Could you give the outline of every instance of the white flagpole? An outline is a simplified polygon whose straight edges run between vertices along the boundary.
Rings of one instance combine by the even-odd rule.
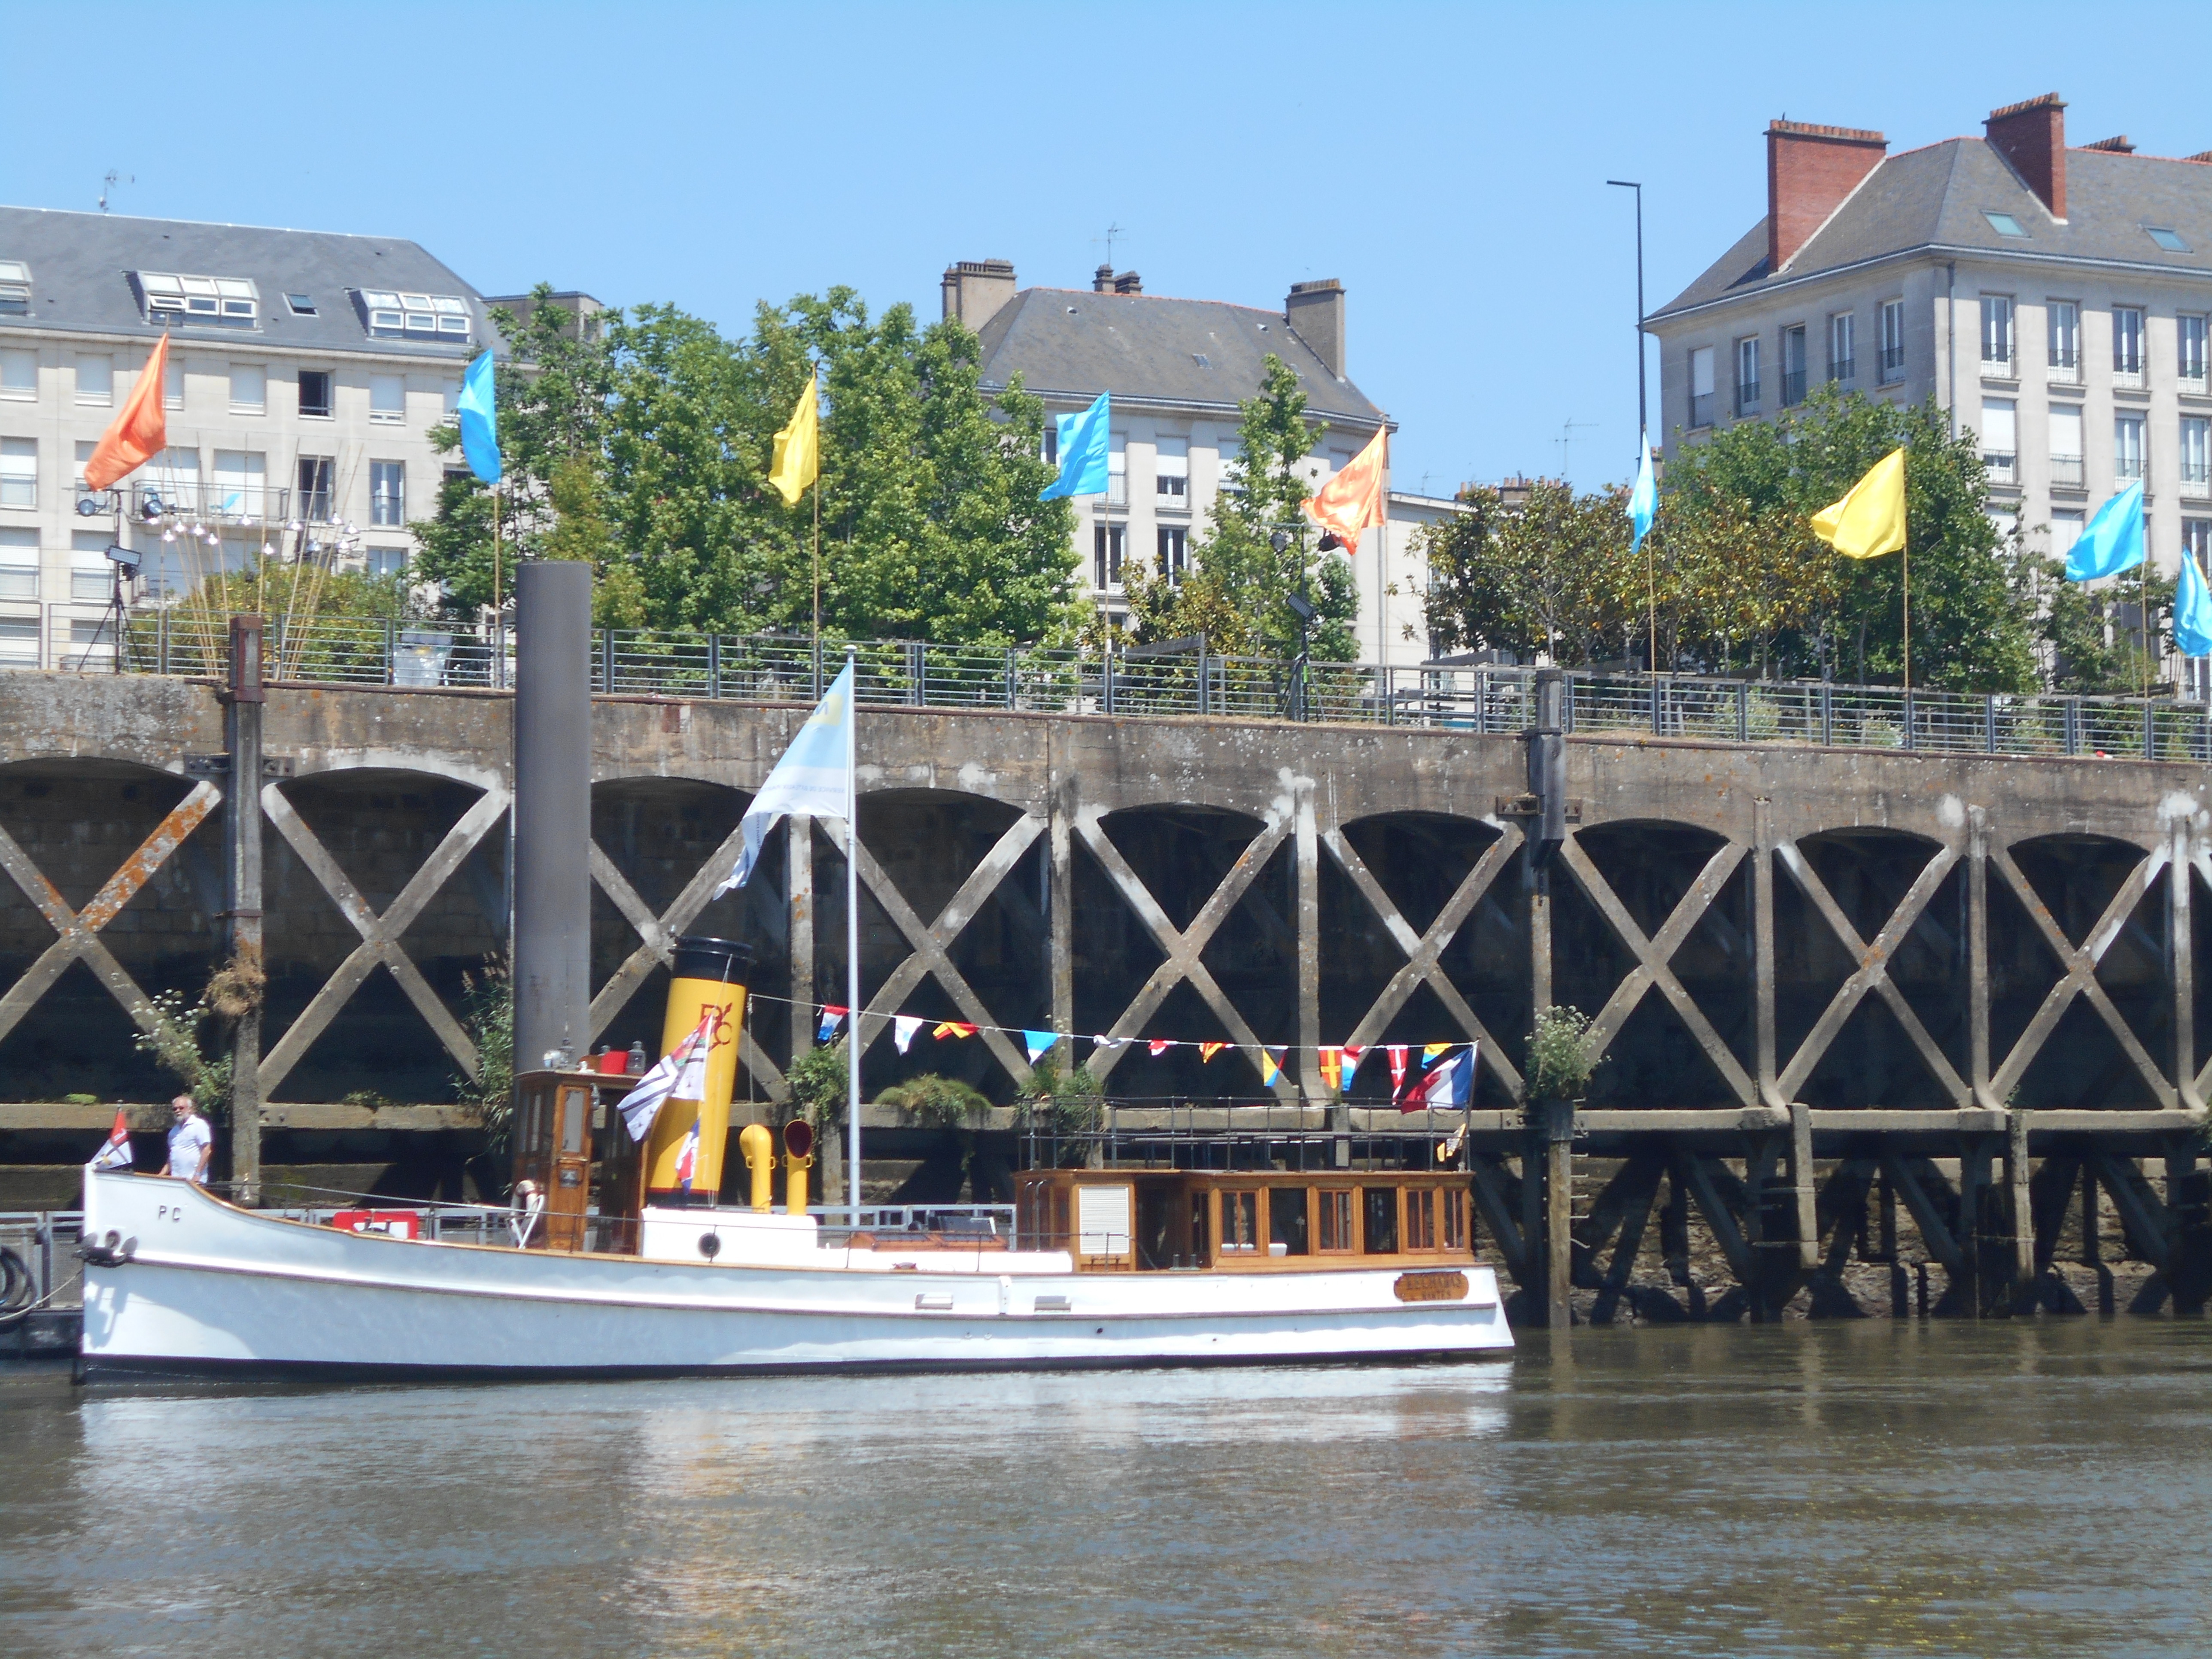
[[[848,704],[847,711],[847,920],[848,1036],[848,1139],[847,1188],[850,1225],[859,1227],[861,1156],[860,1058],[862,1035],[860,953],[857,798],[857,678],[855,647],[848,644]]]

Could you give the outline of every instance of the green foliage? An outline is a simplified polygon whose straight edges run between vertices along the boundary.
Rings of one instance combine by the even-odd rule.
[[[976,1127],[990,1103],[988,1098],[966,1083],[927,1073],[883,1091],[875,1103],[897,1110],[902,1122],[915,1127],[950,1129]]]
[[[1578,1099],[1584,1094],[1601,1057],[1589,1052],[1586,1041],[1591,1018],[1571,1006],[1555,1006],[1538,1011],[1528,1044],[1526,1073],[1526,1096],[1529,1101]]]
[[[1301,509],[1310,493],[1302,464],[1328,428],[1305,421],[1306,399],[1295,374],[1276,355],[1267,356],[1261,392],[1240,403],[1240,457],[1237,487],[1218,494],[1206,527],[1190,542],[1190,571],[1178,582],[1134,557],[1124,581],[1135,635],[1145,643],[1206,634],[1210,651],[1225,654],[1294,654],[1300,637],[1298,621],[1287,602],[1302,591],[1316,609],[1308,635],[1310,653],[1316,661],[1349,661],[1356,653],[1352,632],[1358,605],[1350,562],[1340,553],[1318,551],[1319,529]],[[1272,545],[1278,532],[1289,538],[1284,550]]]
[[[463,1024],[477,1051],[478,1070],[476,1079],[456,1073],[453,1083],[458,1100],[477,1108],[487,1136],[487,1153],[502,1170],[509,1157],[514,1098],[513,1034],[513,987],[506,957],[494,955],[485,957],[476,971],[464,974]]]
[[[151,1016],[151,1030],[143,1025],[133,1042],[179,1082],[203,1115],[214,1118],[228,1106],[233,1072],[233,1057],[223,1050],[226,1021],[219,1014],[208,990],[191,998],[179,989],[156,994],[135,1012],[142,1021]]]
[[[832,1136],[845,1121],[849,1092],[846,1038],[841,1037],[830,1045],[811,1048],[786,1068],[786,1080],[793,1101],[820,1137]]]
[[[1033,1066],[1030,1086],[1024,1097],[1033,1126],[1054,1136],[1073,1136],[1096,1132],[1103,1119],[1104,1091],[1090,1072],[1081,1066],[1064,1071],[1049,1057]]]
[[[2160,679],[2158,659],[2147,660],[2142,644],[2140,616],[2144,604],[2143,574],[2139,569],[2094,585],[2066,581],[2061,559],[2021,558],[2021,584],[2033,596],[2039,634],[2051,649],[2052,689],[2082,695],[2139,696]],[[2152,572],[2148,578],[2148,607],[2158,656],[2172,648],[2169,635],[2177,580]]]

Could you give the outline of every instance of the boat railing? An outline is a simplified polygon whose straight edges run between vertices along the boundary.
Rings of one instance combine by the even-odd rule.
[[[82,1305],[82,1266],[75,1252],[83,1218],[78,1211],[0,1211],[0,1330],[41,1308],[75,1310]]]
[[[941,1245],[986,1248],[1013,1248],[1017,1212],[1012,1205],[982,1204],[862,1205],[857,1212],[843,1205],[811,1206],[807,1212],[819,1221],[822,1243],[840,1245],[861,1234],[883,1243],[927,1239]]]

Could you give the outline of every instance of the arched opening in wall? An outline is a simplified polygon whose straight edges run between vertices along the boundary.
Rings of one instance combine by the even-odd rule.
[[[1824,1109],[1871,1107],[1945,1109],[1963,1104],[1953,1080],[1969,1076],[1967,868],[1963,860],[1952,863],[1931,888],[1915,892],[1944,849],[1927,837],[1881,829],[1851,828],[1807,836],[1796,843],[1802,876],[1783,853],[1775,854],[1776,1066],[1790,1097]],[[1863,955],[1893,926],[1904,928],[1887,957],[1887,974],[1916,1022],[1950,1069],[1950,1079],[1929,1062],[1911,1030],[1876,988],[1866,988],[1848,1011],[1837,1008],[1837,994],[1860,969]],[[1827,913],[1832,904],[1860,942],[1856,945],[1839,933]]]
[[[1167,955],[1140,917],[1133,881],[1179,932],[1189,934],[1264,825],[1250,816],[1200,805],[1130,807],[1105,816],[1098,828],[1121,870],[1079,841],[1075,856],[1075,1006],[1079,1032],[1109,1033]],[[1223,910],[1197,956],[1221,994],[1264,1045],[1287,1046],[1297,1041],[1295,879],[1291,838],[1285,834],[1266,856],[1235,902]],[[1228,1023],[1195,988],[1184,981],[1170,990],[1133,1034],[1137,1039],[1115,1063],[1107,1087],[1109,1094],[1196,1098],[1255,1097],[1261,1085],[1251,1065],[1225,1053],[1204,1064],[1196,1048],[1178,1046],[1155,1058],[1145,1051],[1144,1040],[1156,1036],[1189,1044],[1228,1038]]]
[[[895,986],[885,1012],[921,1018],[925,1025],[902,1054],[889,1022],[874,1033],[864,1054],[863,1094],[872,1101],[885,1089],[928,1073],[957,1079],[1002,1104],[1013,1097],[1017,1085],[1006,1057],[1026,1055],[1019,1032],[1051,1025],[1048,838],[1041,822],[1002,802],[951,791],[892,790],[865,795],[860,804],[862,841],[915,927],[934,933],[951,970],[974,999],[968,1007],[879,895],[863,884],[860,914],[864,1002]],[[816,843],[817,996],[823,1003],[846,1003],[843,862],[824,840]],[[972,880],[973,908],[947,943],[939,920]],[[934,1036],[934,1029],[949,1021],[1003,1028],[1011,1034]]]
[[[334,980],[364,941],[331,888],[348,884],[380,920],[405,895],[415,909],[394,943],[433,998],[459,1021],[466,1018],[470,983],[506,952],[507,844],[505,813],[477,811],[483,792],[454,779],[401,769],[362,769],[314,774],[281,787],[307,845],[296,848],[280,822],[264,824],[264,930],[269,981],[264,1021],[264,1072],[283,1070],[267,1094],[279,1101],[433,1102],[453,1099],[462,1066],[388,964],[355,961],[352,986]]]
[[[2162,1078],[2171,1078],[2173,1055],[2171,928],[2166,885],[2170,867],[2145,878],[2148,853],[2131,843],[2102,836],[2067,835],[2033,838],[2005,849],[2027,891],[2023,895],[1995,855],[1991,858],[1989,889],[1992,1071],[2013,1078],[2011,1103],[2023,1109],[2140,1109],[2161,1103],[2160,1093],[2112,1025],[2086,995],[2075,994],[2053,1018],[2050,994],[2065,975],[2065,957],[2030,908],[2031,897],[2070,946],[2081,947],[2112,929],[2093,977],[2150,1066]]]
[[[1576,832],[1575,842],[1613,900],[1654,948],[1678,908],[1686,904],[1696,913],[1679,944],[1659,966],[1673,975],[1741,1071],[1755,1067],[1756,1041],[1751,862],[1742,856],[1709,889],[1699,881],[1730,847],[1724,837],[1690,826],[1647,820],[1598,824]],[[1591,1104],[1614,1108],[1725,1106],[1746,1103],[1682,1013],[1656,981],[1647,987],[1618,1027],[1589,1089]],[[1640,960],[1607,914],[1602,893],[1589,888],[1563,855],[1552,873],[1553,1000],[1598,1018]]]
[[[81,912],[112,883],[136,889],[94,937],[147,997],[171,994],[195,1001],[226,952],[222,808],[210,811],[150,873],[125,868],[140,847],[196,787],[191,781],[153,769],[109,759],[33,760],[0,767],[0,823],[21,857],[0,879],[0,988],[15,988],[58,942],[58,929],[23,884],[50,882],[70,912]],[[106,986],[81,958],[62,969],[38,996],[12,1011],[0,1040],[0,1098],[56,1102],[73,1094],[141,1102],[163,1100],[177,1091],[179,1081],[136,1045],[140,1028]],[[71,1145],[57,1156],[80,1158]]]
[[[1528,1018],[1526,907],[1517,859],[1502,859],[1470,905],[1461,905],[1438,960],[1439,975],[1471,1010],[1517,1072],[1523,1062]],[[1342,840],[1410,931],[1425,940],[1503,833],[1492,824],[1440,814],[1397,813],[1365,818],[1343,826]],[[1348,866],[1325,845],[1320,859],[1320,988],[1323,1041],[1340,1043],[1367,1022],[1409,957]],[[1370,1036],[1376,1045],[1468,1042],[1470,1035],[1433,985],[1422,979]],[[1346,1098],[1371,1106],[1388,1103],[1394,1088],[1387,1055],[1379,1053],[1362,1062]],[[1488,1065],[1475,1088],[1486,1104],[1507,1103]]]

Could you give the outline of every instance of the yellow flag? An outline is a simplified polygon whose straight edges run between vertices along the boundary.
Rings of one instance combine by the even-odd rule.
[[[787,505],[795,505],[817,477],[817,380],[812,376],[788,424],[775,434],[773,465],[768,481],[781,494]]]
[[[1864,559],[1905,550],[1908,533],[1904,448],[1900,447],[1876,464],[1841,500],[1814,516],[1810,523],[1815,533],[1846,558]]]

